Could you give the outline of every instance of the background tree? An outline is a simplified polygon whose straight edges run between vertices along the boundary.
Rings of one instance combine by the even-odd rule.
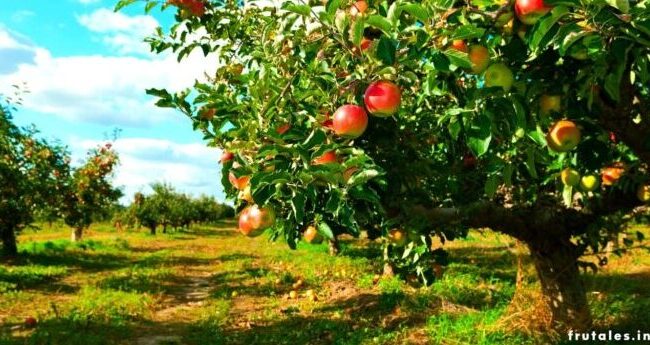
[[[60,213],[67,225],[73,228],[71,235],[72,242],[82,240],[83,230],[89,227],[95,218],[107,213],[111,206],[122,196],[122,192],[111,184],[111,180],[114,170],[119,161],[117,153],[112,148],[112,144],[107,143],[100,147],[92,149],[88,152],[86,160],[81,166],[74,169],[66,177],[60,209]]]
[[[51,144],[37,136],[37,131],[33,128],[19,128],[12,121],[12,105],[4,100],[0,107],[0,234],[2,238],[2,252],[9,257],[17,254],[16,235],[19,231],[29,226],[34,220],[34,215],[37,210],[44,208],[51,209],[62,191],[62,177],[69,172],[69,158],[64,148],[60,146]]]
[[[579,258],[588,251],[598,253],[633,211],[650,198],[643,194],[650,157],[650,111],[650,28],[648,2],[549,0],[545,2],[457,1],[444,0],[406,1],[284,1],[280,3],[194,0],[168,2],[178,7],[177,24],[149,39],[153,52],[174,51],[180,60],[196,49],[219,56],[220,68],[209,81],[175,94],[155,89],[147,91],[159,98],[158,106],[175,107],[191,118],[195,129],[202,131],[209,145],[226,149],[222,183],[241,211],[240,230],[251,235],[270,225],[272,239],[283,237],[292,248],[309,225],[314,225],[328,239],[339,233],[358,234],[361,227],[386,236],[386,256],[397,273],[406,275],[413,270],[424,283],[431,281],[434,263],[444,263],[444,255],[432,248],[431,235],[445,241],[466,235],[469,228],[490,228],[528,244],[549,307],[559,328],[584,329],[592,323],[579,271]],[[146,1],[150,11],[158,2]],[[121,0],[118,8],[134,0]]]

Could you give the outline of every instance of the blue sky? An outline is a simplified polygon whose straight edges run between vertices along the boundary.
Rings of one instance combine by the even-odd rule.
[[[168,27],[173,20],[173,10],[155,11],[145,16],[141,6],[134,6],[118,13],[112,11],[116,0],[40,0],[18,1],[1,0],[0,13],[0,94],[11,94],[11,84],[24,85],[29,92],[23,95],[23,104],[15,114],[15,120],[22,125],[35,124],[45,137],[59,140],[68,145],[74,157],[81,158],[86,150],[107,138],[117,127],[122,131],[115,146],[120,154],[122,163],[114,180],[129,195],[137,191],[147,192],[149,184],[156,181],[170,182],[182,191],[194,194],[208,194],[223,198],[222,188],[219,184],[218,150],[205,147],[199,133],[193,132],[189,120],[182,115],[169,109],[159,109],[152,105],[155,100],[145,94],[145,89],[153,87],[179,90],[192,85],[194,80],[217,67],[198,52],[181,64],[177,64],[173,55],[156,56],[149,53],[147,45],[141,41],[158,26]]]

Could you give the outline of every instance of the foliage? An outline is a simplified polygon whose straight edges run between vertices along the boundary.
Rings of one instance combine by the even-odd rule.
[[[141,224],[150,229],[154,233],[157,226],[162,225],[166,231],[167,225],[177,229],[181,227],[188,228],[193,223],[213,223],[224,218],[228,218],[234,216],[234,212],[230,206],[218,203],[214,197],[202,196],[197,198],[193,198],[185,194],[176,192],[172,186],[164,183],[155,183],[151,186],[153,191],[151,195],[146,196],[140,193],[136,193],[134,200],[130,207],[124,210],[123,217],[128,220],[131,215]]]

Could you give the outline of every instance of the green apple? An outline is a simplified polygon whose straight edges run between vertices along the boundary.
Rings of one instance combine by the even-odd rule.
[[[570,168],[565,168],[561,173],[561,179],[564,184],[565,185],[574,187],[578,185],[581,181],[579,172],[574,169]]]
[[[586,175],[581,178],[580,182],[580,186],[582,190],[586,192],[593,191],[599,186],[599,178],[593,175]]]
[[[505,64],[501,63],[495,63],[488,67],[485,73],[485,85],[488,87],[501,87],[505,91],[509,91],[513,84],[514,80],[513,74],[511,70]]]

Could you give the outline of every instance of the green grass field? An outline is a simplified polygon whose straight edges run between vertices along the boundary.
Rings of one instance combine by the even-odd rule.
[[[533,268],[524,255],[521,286],[516,288],[518,248],[511,239],[489,233],[472,232],[468,239],[447,244],[451,261],[442,278],[428,288],[415,288],[393,278],[375,279],[382,267],[380,244],[362,240],[345,240],[339,257],[328,256],[326,245],[301,245],[293,252],[283,243],[270,243],[263,237],[252,239],[241,237],[234,229],[234,223],[225,222],[219,227],[197,227],[190,231],[152,236],[142,232],[115,233],[109,226],[93,226],[82,243],[68,242],[69,230],[59,227],[37,231],[27,231],[20,236],[20,258],[0,264],[0,344],[145,344],[461,344],[545,344],[562,342],[563,335],[550,336],[544,325],[549,316],[541,303]],[[621,258],[612,257],[609,264],[599,274],[585,276],[597,329],[650,330],[650,254],[637,249]],[[25,325],[26,317],[34,317],[39,321],[35,327]],[[289,298],[292,290],[297,292],[296,298]]]

